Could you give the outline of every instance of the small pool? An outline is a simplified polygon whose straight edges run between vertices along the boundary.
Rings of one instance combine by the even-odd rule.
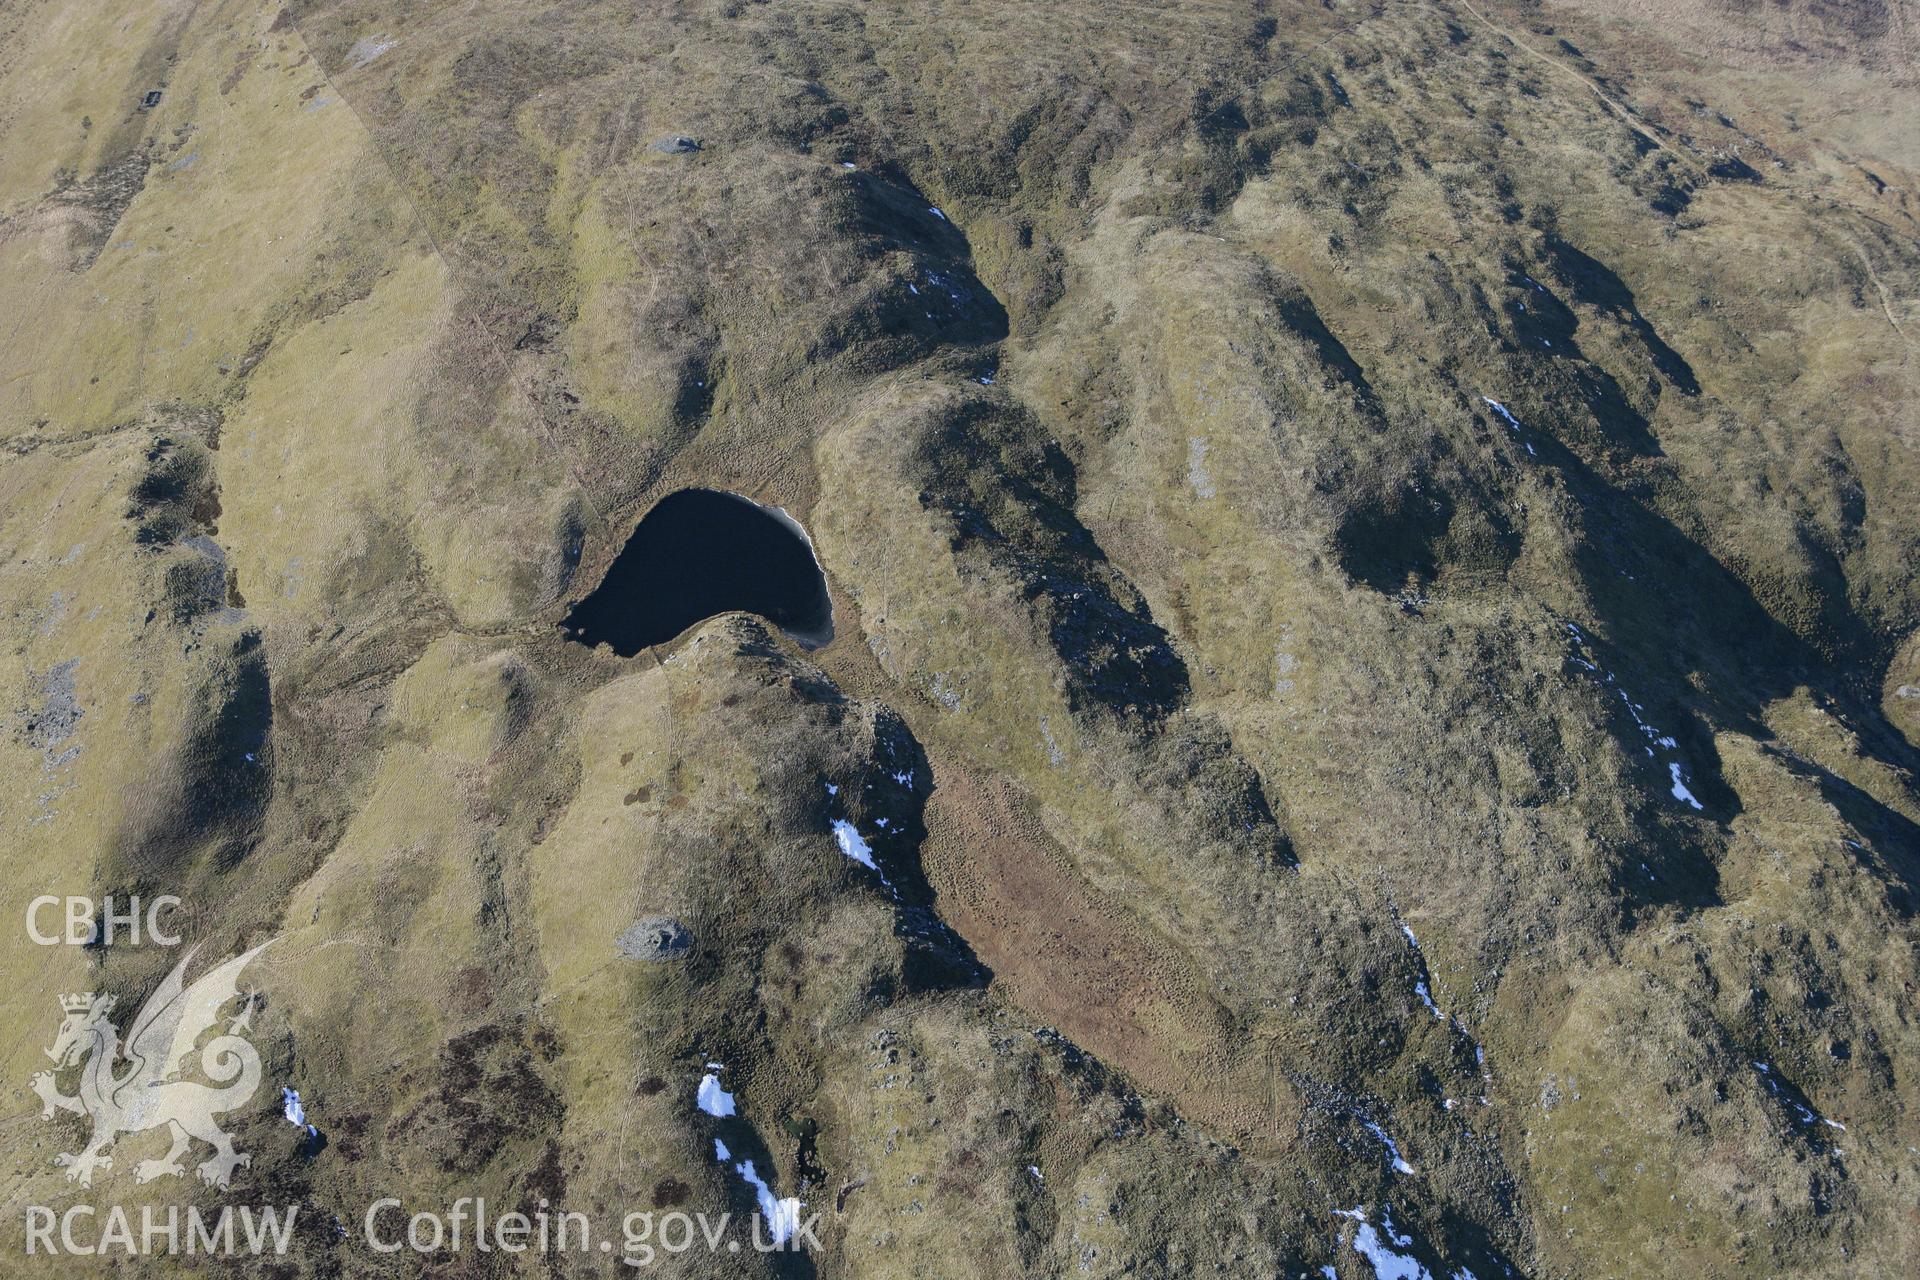
[[[686,488],[664,497],[640,522],[598,586],[572,609],[563,624],[570,638],[590,646],[606,643],[622,656],[633,656],[649,646],[665,643],[706,618],[737,610],[761,615],[810,648],[832,639],[831,607],[823,574],[804,529],[783,511],[727,492]]]

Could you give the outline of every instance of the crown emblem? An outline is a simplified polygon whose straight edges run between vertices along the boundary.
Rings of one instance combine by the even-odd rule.
[[[69,1013],[84,1012],[90,1009],[94,1000],[94,992],[63,995],[59,997],[62,1010]],[[112,998],[108,997],[107,1009],[111,1007]]]

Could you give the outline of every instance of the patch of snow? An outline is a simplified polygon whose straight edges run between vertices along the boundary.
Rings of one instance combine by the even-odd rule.
[[[930,206],[927,211],[933,216],[943,221],[948,221],[947,217],[942,210],[937,207]]]
[[[1362,1117],[1362,1124],[1385,1146],[1395,1171],[1404,1174],[1413,1174],[1416,1170],[1403,1159],[1397,1145],[1381,1126],[1372,1120]]]
[[[776,1245],[785,1243],[798,1227],[802,1202],[796,1197],[778,1198],[760,1175],[750,1158],[731,1163],[732,1169],[755,1193],[760,1216],[766,1224],[769,1239]],[[724,1142],[714,1138],[715,1160],[724,1166],[732,1161],[731,1152]]]
[[[1774,1074],[1769,1064],[1764,1062],[1754,1062],[1753,1065],[1762,1078],[1772,1096],[1783,1106],[1794,1113],[1802,1124],[1810,1127],[1818,1123],[1839,1131],[1845,1131],[1846,1126],[1842,1123],[1825,1118],[1790,1095]]]
[[[755,1192],[761,1217],[766,1222],[769,1241],[776,1245],[784,1244],[798,1227],[802,1202],[796,1197],[776,1198],[767,1183],[759,1176],[751,1159],[744,1159],[733,1165],[734,1170]]]
[[[833,833],[841,851],[845,856],[875,871],[879,871],[870,846],[851,821],[836,818],[832,823]]]
[[[1500,402],[1484,395],[1482,397],[1484,402],[1506,421],[1510,428],[1517,432],[1522,430],[1522,425],[1508,409]]]
[[[710,1072],[703,1076],[697,1091],[697,1104],[700,1110],[711,1116],[722,1118],[737,1115],[734,1096],[723,1087],[716,1076]]]
[[[971,290],[958,283],[953,277],[938,271],[929,270],[924,272],[923,279],[929,285],[944,292],[951,303],[957,307],[963,307],[972,301],[974,295]],[[914,289],[916,297],[920,291]]]
[[[831,797],[837,795],[839,789],[838,785],[828,781],[825,785],[826,794]]]
[[[1044,1177],[1036,1165],[1028,1165],[1028,1172],[1036,1182],[1044,1183]]]
[[[1682,778],[1682,765],[1677,762],[1669,762],[1669,768],[1672,784],[1672,796],[1688,804],[1696,811],[1703,810],[1703,806],[1686,786]]]
[[[318,1137],[318,1131],[312,1124],[308,1123],[300,1095],[297,1091],[289,1087],[283,1087],[283,1116],[290,1123],[304,1128],[310,1137]]]
[[[1415,989],[1416,993],[1425,1006],[1436,1018],[1445,1021],[1445,1016],[1433,999],[1424,973],[1425,961],[1417,937],[1411,928],[1402,922],[1400,927],[1411,948],[1420,960],[1423,972],[1421,977],[1416,980]]]
[[[1637,703],[1617,681],[1612,673],[1603,670],[1587,650],[1588,637],[1575,623],[1563,622],[1576,647],[1570,656],[1575,663],[1589,672],[1601,677],[1605,684],[1613,687],[1635,724],[1650,744],[1644,747],[1649,759],[1659,759],[1656,747],[1677,752],[1679,744],[1675,738],[1662,732],[1644,718],[1644,704]],[[1682,763],[1676,761],[1667,761],[1673,799],[1689,804],[1696,811],[1704,810],[1704,806],[1684,783]]]
[[[1353,1247],[1371,1266],[1377,1280],[1433,1280],[1432,1274],[1411,1255],[1400,1251],[1410,1248],[1413,1242],[1411,1237],[1397,1233],[1392,1225],[1390,1215],[1383,1209],[1381,1229],[1376,1229],[1367,1219],[1363,1209],[1349,1211],[1335,1211],[1338,1216],[1349,1217],[1359,1223],[1354,1235]]]

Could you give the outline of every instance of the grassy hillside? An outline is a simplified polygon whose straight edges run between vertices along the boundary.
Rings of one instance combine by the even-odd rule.
[[[1920,519],[1914,39],[1900,6],[1403,3],[738,0],[396,3],[21,4],[0,17],[0,833],[8,920],[38,895],[177,894],[206,961],[278,937],[251,969],[266,1086],[227,1123],[252,1159],[229,1192],[131,1174],[165,1139],[128,1136],[89,1193],[50,1162],[86,1140],[78,1116],[43,1122],[33,1089],[66,992],[111,991],[129,1015],[179,957],[154,947],[49,948],[1,931],[8,1274],[107,1274],[105,1262],[23,1256],[26,1205],[299,1203],[301,1229],[275,1276],[605,1275],[604,1254],[375,1254],[358,1226],[379,1195],[423,1205],[751,1213],[757,1195],[712,1143],[821,1217],[817,1252],[662,1255],[662,1274],[824,1276],[1487,1276],[1894,1276],[1919,1252]],[[750,616],[726,615],[628,660],[560,630],[658,499],[689,485],[729,490],[790,511],[809,533],[834,600],[835,640],[812,652]],[[297,1087],[322,1144],[281,1119],[279,1087]],[[708,1073],[737,1099],[726,1118],[696,1104]],[[113,1273],[171,1276],[190,1260],[149,1258]]]

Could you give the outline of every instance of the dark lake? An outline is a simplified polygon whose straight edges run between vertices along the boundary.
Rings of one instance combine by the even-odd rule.
[[[831,609],[823,575],[799,526],[783,514],[731,493],[691,488],[666,496],[643,518],[597,588],[574,607],[563,624],[570,637],[590,646],[605,642],[622,656],[635,656],[642,648],[667,642],[703,619],[735,610],[759,614],[810,647],[825,643],[832,636]]]

